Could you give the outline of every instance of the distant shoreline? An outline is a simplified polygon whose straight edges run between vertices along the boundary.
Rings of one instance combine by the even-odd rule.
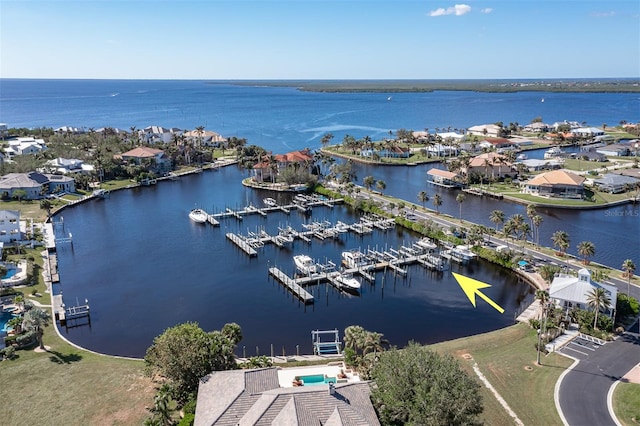
[[[333,93],[412,93],[442,91],[468,91],[494,93],[536,92],[577,93],[640,93],[640,78],[629,78],[611,79],[604,79],[512,79],[470,80],[261,80],[207,81],[206,84],[230,84],[242,86],[285,87],[294,87],[301,91]]]

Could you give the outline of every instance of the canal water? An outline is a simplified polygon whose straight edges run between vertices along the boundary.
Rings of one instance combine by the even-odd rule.
[[[240,208],[250,204],[260,206],[264,197],[272,196],[282,203],[289,201],[292,195],[251,190],[240,185],[243,173],[233,165],[216,172],[211,171],[152,186],[112,193],[109,199],[89,202],[66,210],[56,217],[59,232],[73,233],[73,245],[61,244],[58,248],[62,290],[67,306],[88,298],[91,308],[91,325],[61,330],[73,342],[93,350],[110,354],[140,357],[158,334],[168,327],[187,321],[197,321],[205,330],[220,329],[226,322],[238,322],[245,335],[238,350],[239,355],[271,354],[271,345],[275,355],[312,352],[311,331],[337,328],[341,335],[345,327],[356,324],[381,333],[394,345],[403,346],[410,340],[429,343],[475,334],[507,326],[514,322],[514,315],[525,298],[531,298],[532,290],[514,274],[482,261],[476,261],[464,266],[454,265],[452,271],[492,284],[484,293],[506,310],[503,315],[482,301],[474,308],[449,272],[440,273],[413,266],[405,279],[390,272],[377,274],[375,284],[364,283],[358,296],[342,292],[325,283],[308,287],[316,302],[306,306],[281,285],[268,277],[268,268],[274,265],[292,275],[294,271],[293,255],[304,253],[323,263],[330,261],[338,264],[343,250],[372,248],[387,249],[415,242],[419,236],[397,229],[360,236],[350,233],[338,240],[305,242],[296,241],[292,249],[280,249],[270,244],[260,249],[257,258],[249,258],[224,237],[227,232],[246,234],[264,229],[273,235],[281,225],[302,229],[302,224],[315,220],[354,222],[360,219],[345,206],[315,207],[311,215],[272,213],[266,219],[257,214],[241,220],[223,219],[219,228],[190,222],[188,212],[195,206],[218,212],[227,207]]]

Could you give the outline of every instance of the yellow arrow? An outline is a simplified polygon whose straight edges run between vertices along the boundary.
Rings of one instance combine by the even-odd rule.
[[[475,295],[479,296],[491,306],[501,313],[504,313],[504,309],[479,290],[482,288],[492,287],[490,285],[477,280],[452,272],[453,275],[474,307],[476,307]]]

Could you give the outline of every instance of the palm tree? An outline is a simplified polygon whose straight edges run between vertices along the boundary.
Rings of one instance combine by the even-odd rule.
[[[433,203],[436,208],[436,214],[439,214],[439,208],[442,204],[443,202],[441,196],[438,194],[436,194],[433,198]]]
[[[532,229],[533,227],[534,229],[533,218],[537,213],[535,204],[528,204],[526,210],[526,214],[530,221]]]
[[[595,246],[592,242],[588,241],[581,241],[577,246],[578,254],[582,256],[584,265],[589,265],[589,258],[595,254]]]
[[[541,318],[545,308],[549,300],[549,294],[547,290],[538,289],[535,293],[535,299],[539,301],[540,305],[540,311],[538,317]]]
[[[45,350],[43,341],[44,327],[48,326],[51,320],[51,316],[49,312],[42,309],[35,306],[28,310],[24,316],[24,320],[23,324],[27,329],[35,331],[38,339],[40,349]]]
[[[461,192],[457,194],[456,199],[456,200],[459,204],[459,218],[461,222],[462,220],[462,204],[466,199],[466,195],[462,192]]]
[[[377,189],[381,192],[385,190],[386,188],[386,184],[384,180],[378,180],[376,183],[376,189]]]
[[[363,344],[363,355],[373,352],[375,355],[375,353],[384,351],[385,347],[388,343],[387,339],[383,339],[383,334],[376,332],[367,332]]]
[[[331,133],[326,133],[321,139],[321,141],[320,141],[323,148],[327,146],[331,141],[334,137],[335,136]]]
[[[543,217],[539,215],[535,215],[532,219],[532,222],[534,226],[534,232],[536,243],[539,247],[539,227],[543,221]]]
[[[372,188],[375,183],[375,180],[373,176],[366,176],[363,180],[363,185],[369,190]]]
[[[345,327],[344,336],[344,340],[345,348],[352,349],[356,354],[363,348],[366,335],[366,331],[363,327],[355,325]]]
[[[554,233],[551,238],[554,247],[558,247],[558,249],[561,255],[564,256],[568,247],[569,247],[570,243],[569,234],[564,231],[559,230]]]
[[[428,200],[429,202],[429,197],[426,192],[427,191],[422,191],[418,193],[418,200],[422,203],[423,207],[424,208],[425,208],[425,204]]]
[[[628,288],[627,295],[629,298],[630,294],[630,282],[633,276],[636,267],[632,259],[626,259],[623,263],[622,265],[622,269],[624,272],[628,280]]]
[[[498,228],[499,223],[500,225],[504,224],[505,220],[505,214],[503,211],[499,210],[493,210],[490,214],[490,221],[496,225],[496,230],[497,232]]]
[[[611,305],[611,301],[608,296],[604,288],[598,287],[589,292],[587,296],[587,305],[594,309],[595,316],[593,329],[597,329],[597,322],[599,311],[602,309],[608,309]]]

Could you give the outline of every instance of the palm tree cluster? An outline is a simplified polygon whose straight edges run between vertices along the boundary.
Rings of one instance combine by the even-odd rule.
[[[345,361],[348,365],[352,365],[357,368],[362,367],[369,369],[375,360],[375,354],[384,351],[389,345],[387,340],[383,338],[383,334],[376,332],[367,331],[362,326],[353,325],[347,327],[344,332],[345,357]],[[373,353],[373,358],[367,356]]]

